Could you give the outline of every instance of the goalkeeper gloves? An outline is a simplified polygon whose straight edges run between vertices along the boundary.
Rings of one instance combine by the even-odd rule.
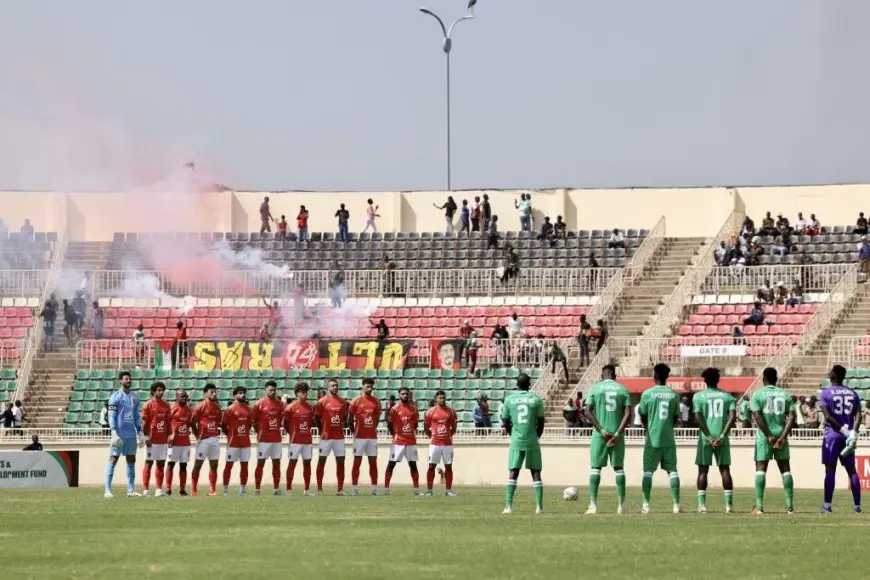
[[[846,445],[840,455],[844,457],[854,453],[857,445],[858,433],[854,430],[847,436]]]
[[[110,444],[113,449],[120,449],[121,445],[122,445],[122,441],[121,437],[116,433],[118,432],[112,431],[111,442]]]
[[[137,439],[138,447],[141,448],[145,446],[146,444],[146,438],[141,432],[137,434]]]

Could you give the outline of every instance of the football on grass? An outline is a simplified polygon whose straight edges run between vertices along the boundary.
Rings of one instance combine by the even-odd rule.
[[[566,501],[577,501],[579,493],[576,487],[569,487],[563,490],[563,499]]]

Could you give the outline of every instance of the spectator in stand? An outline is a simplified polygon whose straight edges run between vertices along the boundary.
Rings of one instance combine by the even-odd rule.
[[[99,340],[103,339],[103,334],[105,322],[105,312],[100,306],[98,301],[94,301],[92,304],[92,326],[94,333],[94,339]]]
[[[548,242],[551,247],[555,245],[554,227],[550,220],[549,216],[546,216],[542,224],[541,229],[541,233],[537,237],[537,239],[544,242]]]
[[[308,227],[309,212],[304,205],[300,205],[300,209],[297,215],[297,231],[298,241],[306,243],[310,241]]]
[[[396,402],[396,395],[390,395],[385,405],[384,414],[384,421],[386,422],[389,415],[391,409],[395,406]]]
[[[31,223],[29,218],[26,218],[19,232],[24,236],[29,238],[34,235],[34,229]]]
[[[764,249],[759,245],[757,237],[750,242],[750,243],[745,256],[746,265],[751,266],[759,265],[760,258],[764,253]]]
[[[715,263],[720,266],[727,266],[726,258],[728,255],[728,249],[725,241],[720,241],[720,245],[714,250]]]
[[[489,227],[493,217],[491,206],[488,194],[483,194],[483,199],[481,203],[481,218],[483,221],[483,231],[489,232]]]
[[[523,335],[524,327],[523,322],[515,311],[508,319],[506,325],[508,330],[509,338],[512,340],[520,339]]]
[[[740,235],[742,236],[747,235],[752,236],[756,234],[756,230],[754,222],[749,216],[746,216],[741,227]]]
[[[680,397],[679,414],[679,426],[686,428],[691,426],[691,407],[689,397],[685,395]]]
[[[331,303],[333,308],[341,308],[344,296],[345,280],[345,275],[341,266],[337,261],[333,265],[333,271],[330,277],[330,295]]]
[[[596,331],[596,347],[595,351],[596,355],[598,354],[603,347],[609,335],[609,331],[606,322],[602,319],[597,320],[597,325],[594,331]]]
[[[753,308],[750,312],[749,316],[743,321],[744,325],[754,325],[756,328],[765,322],[763,310],[761,302],[755,302]]]
[[[99,421],[103,436],[107,436],[110,435],[110,427],[109,418],[108,401],[104,401],[104,405],[100,411],[100,417]]]
[[[745,334],[739,326],[734,326],[732,334],[732,343],[735,345],[745,345],[746,343],[745,338]]]
[[[31,443],[23,448],[23,451],[43,451],[43,447],[39,440],[38,435],[34,434],[31,439]]]
[[[92,276],[92,271],[85,271],[84,275],[80,283],[79,290],[85,298],[89,297],[92,290],[92,282],[91,284]]]
[[[12,403],[6,402],[4,412],[2,413],[3,425],[4,429],[10,430],[13,428],[14,420],[14,415],[12,409]]]
[[[803,303],[804,297],[804,290],[799,280],[795,280],[793,285],[791,291],[790,295],[786,303],[789,307],[790,306],[794,307]]]
[[[336,217],[338,221],[338,226],[339,238],[343,243],[347,243],[349,240],[349,222],[350,216],[349,211],[345,208],[345,204],[341,203],[339,208],[336,212],[334,217]]]
[[[781,212],[777,217],[775,224],[775,228],[779,231],[783,229],[790,229],[790,224],[788,218],[784,217],[784,216]]]
[[[381,217],[377,212],[379,208],[379,205],[375,205],[372,199],[367,199],[366,217],[366,221],[363,233],[367,232],[370,226],[375,234],[378,232],[376,225],[376,218]]]
[[[64,321],[65,325],[63,330],[64,334],[68,341],[69,346],[73,346],[73,336],[74,330],[78,317],[72,306],[69,303],[67,299],[62,299]]]
[[[795,396],[792,396],[792,403],[794,411],[796,416],[795,421],[795,428],[801,429],[805,429],[805,420],[802,411],[799,397]]]
[[[581,367],[589,365],[589,342],[592,330],[591,326],[587,320],[586,314],[581,314],[579,318],[579,329],[578,340],[580,351],[580,365]]]
[[[396,265],[394,261],[392,261],[388,255],[384,255],[382,263],[382,272],[384,287],[384,296],[392,296],[398,293],[398,289],[396,281]]]
[[[867,236],[863,236],[862,245],[859,251],[860,272],[867,274],[870,274],[870,240],[867,239]]]
[[[486,394],[480,394],[476,404],[473,410],[473,419],[478,435],[485,435],[488,430],[492,428],[488,398]]]
[[[477,367],[477,361],[479,345],[477,341],[477,336],[475,331],[472,331],[466,340],[464,349],[467,353],[468,365],[469,374],[473,376],[475,374]]]
[[[551,372],[555,377],[557,364],[561,365],[564,375],[566,386],[570,381],[570,376],[567,364],[567,358],[565,354],[559,346],[558,341],[554,340],[546,341],[543,334],[539,334],[538,337],[539,341],[548,343],[546,357],[551,367]]]
[[[74,328],[77,335],[81,336],[86,314],[86,304],[84,294],[81,290],[77,290],[76,295],[72,302],[72,307],[76,317]]]
[[[611,249],[617,248],[621,248],[625,249],[626,245],[624,236],[618,229],[614,228],[611,233],[608,240],[608,248]]]
[[[501,282],[505,283],[509,280],[518,276],[519,272],[519,259],[516,251],[510,244],[506,249],[503,266],[503,271],[501,277]]]
[[[802,212],[798,212],[796,221],[793,229],[799,233],[803,233],[809,224],[809,220],[805,219]]]
[[[376,324],[373,319],[370,315],[368,320],[376,332],[376,340],[382,343],[388,340],[390,336],[390,330],[384,319],[382,317]]]
[[[864,431],[870,428],[870,401],[863,401],[862,423],[862,427]]]
[[[271,342],[271,334],[269,328],[269,323],[270,322],[266,321],[261,324],[261,326],[257,334],[257,340],[261,343],[267,343]]]
[[[521,231],[531,231],[531,224],[532,206],[528,194],[522,193],[519,200],[515,200],[515,207],[518,211]]]
[[[816,403],[816,398],[812,396],[804,399],[804,404],[802,411],[805,421],[805,428],[817,430],[821,427],[819,409]]]
[[[771,235],[776,235],[778,231],[775,226],[775,222],[771,215],[771,212],[768,211],[762,221],[762,227],[757,233],[763,236]]]
[[[475,330],[470,323],[469,319],[465,319],[461,324],[459,330],[459,336],[462,340],[467,342],[469,337]],[[468,366],[469,360],[467,349],[464,353],[465,365]]]
[[[496,353],[496,363],[501,366],[508,365],[508,349],[510,336],[506,326],[496,323],[493,330],[490,338],[495,341]]]
[[[145,345],[146,337],[144,331],[144,326],[140,323],[134,331],[132,337],[134,349],[134,355],[137,366],[145,362],[146,356],[146,343]]]
[[[554,225],[554,235],[556,239],[567,239],[567,224],[563,220],[563,216],[559,215]]]
[[[481,210],[480,196],[475,196],[471,206],[471,212],[470,216],[471,224],[471,232],[480,232]]]
[[[776,237],[772,251],[772,255],[787,256],[789,251],[789,249],[786,243],[785,239],[786,238],[782,235]]]
[[[750,409],[750,404],[748,396],[744,394],[740,399],[738,403],[738,419],[742,428],[747,429],[751,428]]]
[[[598,268],[600,267],[596,257],[593,253],[589,258],[588,268],[593,269]]]
[[[270,335],[274,336],[278,335],[283,324],[281,309],[281,306],[278,301],[274,301],[270,304],[266,298],[262,297],[261,299],[268,312],[270,328]],[[186,339],[186,330],[185,332],[185,341]]]
[[[43,321],[43,328],[44,336],[43,347],[46,352],[50,352],[54,351],[55,345],[54,337],[55,333],[55,324],[57,313],[55,308],[50,300],[46,302],[44,307],[39,316]]]
[[[776,285],[774,303],[778,305],[784,305],[788,302],[789,294],[787,289],[783,281],[779,281]]]
[[[499,249],[498,242],[499,238],[497,226],[498,218],[497,214],[490,217],[487,221],[487,225],[486,229],[487,233],[487,249]]]
[[[271,232],[270,222],[275,222],[270,210],[270,200],[268,196],[266,196],[259,209],[261,224],[260,234],[267,232]]]
[[[462,203],[460,210],[460,233],[465,232],[470,233],[470,225],[471,211],[468,205],[467,199],[463,199],[461,203]]]
[[[439,206],[433,203],[433,205],[436,209],[445,210],[445,234],[450,235],[454,233],[453,219],[458,208],[452,196],[448,196],[447,200],[443,205]]]
[[[757,300],[764,303],[769,304],[773,304],[775,297],[775,292],[772,287],[770,282],[766,279],[762,284],[758,291],[756,295]]]
[[[566,404],[563,408],[563,418],[565,422],[565,428],[569,429],[578,428],[578,408],[575,403],[574,399],[569,397]]]
[[[821,224],[814,213],[810,215],[810,223],[807,228],[804,232],[804,235],[808,235],[815,236],[819,235],[821,231]]]
[[[288,225],[286,219],[286,215],[281,215],[277,227],[278,228],[277,239],[282,240],[286,239]]]
[[[855,228],[853,230],[853,234],[864,235],[868,234],[868,221],[865,217],[864,212],[860,212],[857,220]]]
[[[22,402],[19,400],[15,400],[12,411],[13,413],[13,427],[18,435],[23,435],[23,432],[21,432],[23,421],[23,413]]]

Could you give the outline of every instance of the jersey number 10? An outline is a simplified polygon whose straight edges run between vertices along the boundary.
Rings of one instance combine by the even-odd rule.
[[[724,414],[724,401],[721,399],[713,399],[708,400],[707,411],[708,417],[713,418],[722,418]]]

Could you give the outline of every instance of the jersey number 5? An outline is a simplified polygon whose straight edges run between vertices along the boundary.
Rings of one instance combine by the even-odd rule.
[[[528,423],[528,406],[525,404],[519,404],[517,407],[517,423],[521,425]]]
[[[615,412],[617,409],[617,404],[616,393],[611,392],[607,392],[605,395],[605,408],[607,412]]]

